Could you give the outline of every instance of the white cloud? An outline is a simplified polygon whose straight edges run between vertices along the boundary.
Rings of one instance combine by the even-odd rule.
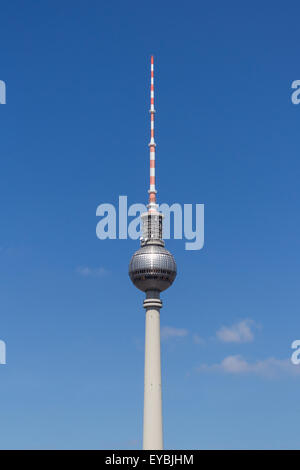
[[[93,268],[85,266],[81,266],[76,268],[76,272],[83,276],[87,277],[88,276],[103,276],[107,274],[108,274],[108,272],[105,268],[101,267]]]
[[[193,336],[193,340],[195,344],[199,344],[204,345],[206,341],[204,340],[206,339],[204,339],[197,334],[194,334]]]
[[[250,327],[255,326],[254,321],[249,319],[245,319],[228,327],[223,325],[216,333],[217,338],[221,341],[226,342],[244,343],[253,341],[254,337],[253,331]]]
[[[183,337],[188,335],[188,330],[184,329],[181,329],[173,327],[167,326],[165,326],[161,328],[161,338],[163,339],[167,339],[177,337]]]
[[[271,357],[263,360],[259,360],[251,363],[246,360],[240,355],[233,355],[225,357],[220,363],[210,365],[202,364],[197,370],[198,372],[209,371],[223,372],[229,374],[252,374],[270,378],[284,375],[295,376],[300,376],[300,366],[293,365],[289,359],[278,359]]]
[[[141,442],[137,439],[132,439],[127,441],[126,442],[126,446],[130,446],[130,448],[133,447],[133,448],[137,447],[140,443]]]

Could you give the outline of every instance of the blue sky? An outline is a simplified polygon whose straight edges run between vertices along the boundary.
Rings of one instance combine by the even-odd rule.
[[[132,287],[127,273],[129,260],[139,242],[131,240],[100,240],[96,238],[96,207],[102,203],[117,203],[119,195],[127,195],[129,204],[146,201],[148,185],[149,97],[149,55],[155,55],[156,90],[157,185],[159,202],[205,204],[205,247],[199,251],[186,251],[182,240],[170,240],[167,244],[178,262],[178,276],[173,287],[163,295],[164,307],[161,311],[165,447],[174,449],[299,448],[299,406],[300,366],[290,366],[291,342],[300,338],[299,303],[299,179],[300,175],[299,142],[300,107],[291,103],[291,83],[300,78],[299,55],[299,3],[223,2],[147,2],[39,1],[1,3],[0,77],[7,85],[7,105],[0,105],[0,185],[1,203],[0,258],[0,337],[7,345],[7,365],[0,365],[0,447],[6,449],[140,448],[142,432],[144,319],[143,294]]]

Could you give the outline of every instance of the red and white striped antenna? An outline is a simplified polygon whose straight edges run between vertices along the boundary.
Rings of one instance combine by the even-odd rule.
[[[163,214],[158,211],[158,205],[156,201],[155,172],[155,149],[156,145],[154,137],[154,116],[155,112],[154,103],[154,59],[151,55],[151,74],[150,97],[150,111],[149,109],[151,120],[151,130],[149,146],[150,150],[150,187],[148,191],[149,195],[148,211],[142,214],[141,213],[142,225],[141,245],[143,246],[148,243],[158,244],[164,247],[164,243],[162,237],[162,226]]]
[[[156,197],[155,178],[155,148],[156,146],[154,138],[154,116],[155,112],[154,103],[154,58],[155,57],[151,56],[151,74],[150,97],[150,105],[151,127],[151,136],[149,145],[150,151],[150,178],[149,199],[149,205],[148,207],[150,212],[157,209],[156,201]]]

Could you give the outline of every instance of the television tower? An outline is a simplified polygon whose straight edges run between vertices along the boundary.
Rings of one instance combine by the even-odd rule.
[[[162,228],[163,214],[158,211],[158,206],[156,202],[155,173],[155,150],[156,146],[154,138],[154,60],[151,56],[151,91],[150,96],[151,136],[149,145],[150,151],[150,182],[148,211],[141,215],[142,225],[141,247],[132,256],[129,267],[129,276],[136,287],[146,293],[146,298],[143,305],[146,310],[145,349],[144,405],[143,440],[143,450],[163,450],[162,408],[160,334],[160,311],[162,304],[160,293],[172,285],[177,273],[176,263],[171,253],[165,249],[162,237]]]

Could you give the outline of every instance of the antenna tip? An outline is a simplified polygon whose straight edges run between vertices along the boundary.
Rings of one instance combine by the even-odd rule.
[[[154,57],[155,56],[151,55],[151,64],[155,63],[154,62]]]

